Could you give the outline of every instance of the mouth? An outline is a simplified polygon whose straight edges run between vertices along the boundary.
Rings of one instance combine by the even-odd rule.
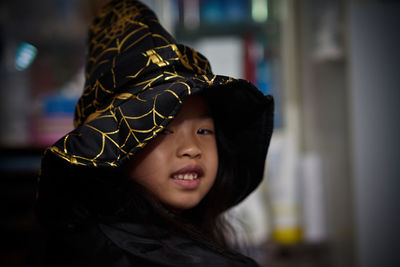
[[[199,166],[195,165],[197,166],[188,166],[181,169],[173,173],[172,172],[171,178],[177,180],[186,180],[190,181],[192,180],[196,180],[200,178],[204,175],[204,173],[203,169]]]

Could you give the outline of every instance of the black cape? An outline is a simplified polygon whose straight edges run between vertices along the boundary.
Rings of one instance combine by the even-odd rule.
[[[48,233],[46,258],[47,266],[248,266],[256,264],[251,259],[232,252],[222,251],[204,240],[194,240],[168,231],[159,226],[150,231],[146,223],[114,217],[122,203],[118,195],[124,181],[120,172],[129,160],[171,122],[180,110],[188,96],[199,93],[206,94],[214,116],[232,149],[227,156],[235,173],[231,176],[234,186],[232,192],[227,192],[226,210],[240,202],[257,187],[263,176],[264,165],[273,126],[273,100],[271,96],[265,96],[253,85],[247,81],[213,74],[208,60],[194,49],[178,43],[160,24],[154,13],[144,5],[134,0],[113,0],[101,9],[90,26],[86,70],[86,81],[84,91],[76,107],[75,116],[75,129],[46,150],[42,160],[41,174],[39,178],[36,210],[39,220],[46,228]]]

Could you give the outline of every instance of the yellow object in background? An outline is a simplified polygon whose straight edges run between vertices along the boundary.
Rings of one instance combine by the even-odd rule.
[[[277,242],[281,244],[292,244],[299,243],[302,239],[302,230],[299,228],[277,228],[272,231],[272,239]]]

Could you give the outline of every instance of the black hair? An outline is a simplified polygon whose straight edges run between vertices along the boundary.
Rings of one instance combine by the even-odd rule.
[[[125,171],[126,183],[121,187],[126,188],[124,204],[118,216],[126,217],[132,220],[142,220],[143,223],[157,223],[170,228],[179,234],[183,234],[190,238],[210,244],[222,250],[229,250],[231,246],[229,241],[234,239],[234,232],[230,222],[225,219],[224,212],[231,207],[232,194],[234,185],[234,180],[232,179],[235,175],[234,165],[231,161],[232,150],[229,143],[222,128],[222,118],[216,115],[217,111],[210,105],[214,120],[216,137],[218,152],[218,166],[217,177],[211,189],[199,203],[194,207],[177,214],[166,207],[145,188],[129,178],[129,175]],[[201,94],[209,104],[208,95]]]
[[[223,213],[231,206],[231,202],[234,192],[234,182],[232,178],[236,176],[232,159],[232,152],[226,137],[226,132],[221,127],[223,118],[214,115],[215,111],[210,105],[215,125],[215,131],[218,150],[218,166],[217,177],[211,189],[195,208],[184,211],[180,214],[176,214],[166,207],[145,188],[129,177],[128,173],[129,163],[119,168],[95,168],[71,165],[67,168],[64,167],[65,161],[52,153],[48,153],[52,163],[45,162],[42,168],[47,171],[42,173],[39,203],[36,203],[36,211],[42,223],[55,230],[64,227],[86,225],[92,221],[135,221],[147,224],[158,224],[163,228],[167,227],[179,234],[183,234],[187,237],[205,242],[223,250],[228,250],[230,247],[225,234],[233,234],[229,222],[224,219]]]
[[[218,150],[218,168],[217,177],[214,184],[208,193],[197,206],[185,212],[184,215],[186,217],[205,233],[209,235],[216,243],[224,247],[228,247],[229,245],[226,238],[226,235],[233,234],[230,224],[222,215],[230,206],[231,193],[234,185],[233,182],[234,170],[229,156],[230,152],[228,143],[225,138],[224,133],[219,126],[218,120],[214,121],[216,126],[216,135]]]

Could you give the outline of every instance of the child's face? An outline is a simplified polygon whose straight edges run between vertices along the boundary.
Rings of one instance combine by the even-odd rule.
[[[165,131],[159,135],[134,157],[130,166],[130,177],[154,194],[161,202],[175,210],[183,210],[192,208],[197,205],[212,187],[216,178],[218,166],[218,157],[214,124],[209,107],[201,96],[189,96],[180,112],[174,120],[167,126]]]

